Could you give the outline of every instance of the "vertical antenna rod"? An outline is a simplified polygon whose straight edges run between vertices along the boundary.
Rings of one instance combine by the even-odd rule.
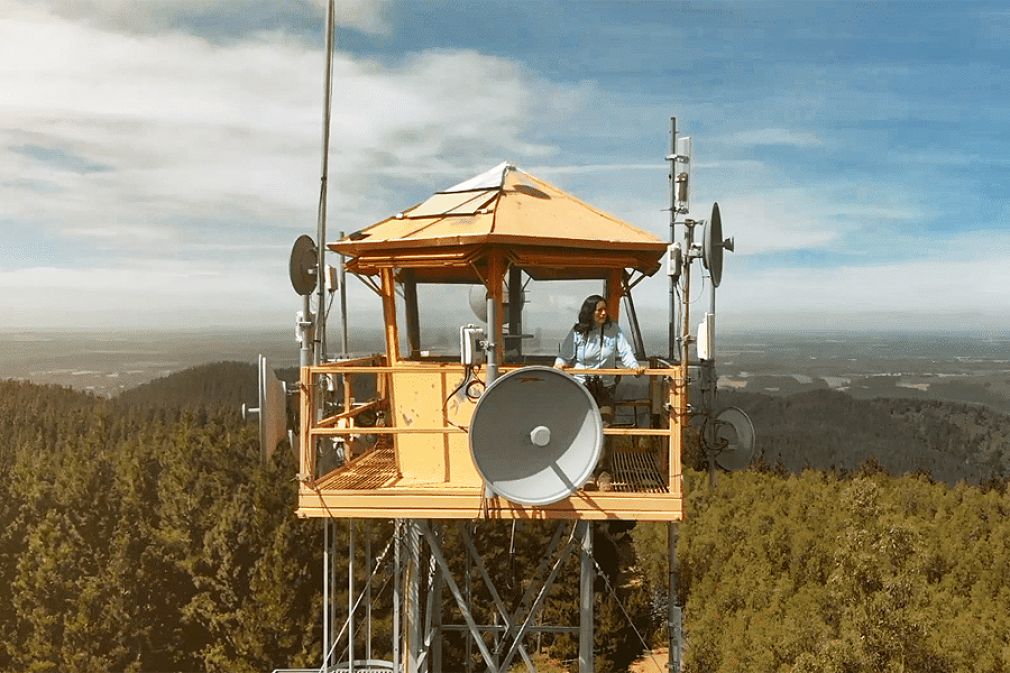
[[[677,286],[679,279],[671,275],[670,283],[669,358],[675,361],[679,359],[682,390],[680,408],[670,412],[680,414],[680,424],[685,421],[687,406],[685,401],[688,393],[688,339],[689,335],[688,312],[691,258],[692,226],[686,224],[685,231],[683,273],[685,281],[682,312],[683,325],[678,331],[677,302]],[[676,549],[678,529],[675,521],[667,525],[668,537],[668,623],[669,652],[668,667],[669,673],[681,673],[681,611],[677,601],[677,572]],[[677,172],[677,117],[671,117],[670,186],[670,245],[676,243],[676,220],[678,215]]]
[[[669,176],[670,190],[670,246],[676,242],[675,226],[677,215],[676,182],[675,178],[676,164],[677,122],[676,117],[671,117],[670,172]],[[669,284],[669,313],[668,336],[668,358],[675,361],[679,356],[679,339],[677,329],[677,306],[676,291],[678,279],[670,275]]]
[[[322,161],[316,235],[317,257],[316,271],[318,304],[315,318],[313,364],[317,365],[325,359],[326,340],[325,331],[326,318],[325,313],[325,261],[326,217],[332,81],[332,64],[334,21],[334,0],[329,0],[326,11],[324,99],[323,120]],[[334,621],[335,599],[330,594],[334,587],[331,583],[331,574],[335,569],[335,542],[336,531],[334,523],[328,519],[324,524],[324,546],[323,563],[324,585],[323,616],[323,668],[328,670],[331,646],[332,628]],[[320,401],[311,412],[318,418],[321,411]],[[305,300],[305,320],[309,320],[308,307],[308,294]]]
[[[314,359],[316,364],[324,360],[326,352],[325,277],[325,256],[328,180],[330,125],[332,98],[332,74],[334,19],[334,0],[328,0],[326,14],[324,99],[321,178],[317,223],[317,246],[318,250],[317,275],[318,302],[316,320],[315,338],[317,346]]]

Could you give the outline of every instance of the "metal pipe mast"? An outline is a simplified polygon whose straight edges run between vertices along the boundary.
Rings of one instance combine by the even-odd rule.
[[[323,114],[322,147],[320,189],[317,223],[317,301],[316,327],[314,336],[316,345],[314,361],[318,364],[326,359],[326,300],[325,248],[327,216],[329,154],[332,98],[332,82],[333,42],[335,18],[334,0],[328,0],[326,12],[324,97]]]

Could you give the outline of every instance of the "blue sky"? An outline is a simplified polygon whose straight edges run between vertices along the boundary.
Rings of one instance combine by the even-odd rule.
[[[692,216],[703,219],[716,199],[738,250],[728,257],[719,297],[720,321],[730,327],[960,329],[1010,327],[1010,236],[1007,189],[1010,166],[1010,10],[997,3],[535,2],[355,2],[338,2],[330,232],[360,228],[505,159],[645,229],[668,236],[666,155],[671,114],[694,143]],[[0,13],[0,326],[68,329],[106,327],[289,326],[298,303],[287,281],[287,252],[299,233],[314,234],[321,130],[323,2],[258,0],[12,1]],[[647,316],[665,316],[666,280],[658,276],[639,285],[638,306]],[[578,300],[539,293],[529,310],[551,316]],[[362,315],[378,315],[368,290],[354,285],[350,303]]]

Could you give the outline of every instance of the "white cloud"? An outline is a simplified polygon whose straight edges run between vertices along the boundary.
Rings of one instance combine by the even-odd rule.
[[[720,287],[720,304],[727,314],[752,312],[755,306],[768,306],[768,321],[775,321],[775,311],[808,312],[821,315],[872,312],[883,314],[892,312],[898,320],[903,313],[920,313],[934,316],[937,328],[953,329],[967,326],[950,324],[937,310],[969,312],[1005,317],[1010,311],[1010,295],[1004,289],[1010,286],[1010,268],[1003,262],[1004,256],[987,256],[978,260],[954,260],[941,265],[934,259],[818,269],[800,268],[750,269],[746,278],[736,278]]]
[[[663,164],[655,163],[591,163],[592,164],[530,166],[529,168],[522,166],[520,168],[535,174],[542,173],[556,175],[574,175],[596,173],[605,173],[629,171],[643,171],[661,173],[666,169]]]
[[[0,14],[0,198],[1,216],[23,234],[34,223],[59,250],[9,262],[0,251],[0,314],[31,322],[116,320],[124,307],[152,297],[168,324],[205,320],[205,314],[236,321],[266,312],[288,321],[296,303],[286,280],[286,255],[295,234],[314,231],[319,178],[323,55],[318,45],[322,0],[207,2],[195,0],[105,1],[44,0],[7,4]],[[751,78],[739,75],[713,94],[711,62],[699,56],[697,66],[678,73],[675,107],[683,134],[695,135],[694,218],[705,218],[714,199],[722,206],[725,234],[736,238],[737,252],[728,258],[724,307],[816,310],[815,290],[845,305],[897,306],[904,301],[904,271],[932,279],[955,267],[940,258],[828,270],[817,275],[781,267],[773,253],[803,251],[850,255],[890,249],[901,258],[957,242],[915,230],[937,207],[916,194],[907,148],[883,152],[871,167],[844,150],[858,132],[869,147],[888,148],[887,130],[857,131],[867,120],[905,120],[916,103],[888,84],[903,75],[899,70],[863,72],[853,81],[850,65],[774,64]],[[381,60],[336,54],[329,231],[354,230],[506,158],[661,237],[667,237],[666,121],[673,105],[667,94],[651,94],[590,81],[567,85],[542,78],[514,60],[459,49],[422,52]],[[929,284],[929,301],[910,290],[908,300],[936,307],[965,305],[962,295],[989,295],[980,305],[1004,306],[997,285],[1007,279],[966,268],[957,271],[984,290]],[[387,3],[341,0],[338,19],[345,26],[378,35],[391,30]],[[661,313],[667,297],[664,276],[642,283],[639,301]],[[203,18],[250,14],[237,28],[219,32]],[[352,280],[351,305],[373,307],[375,298]],[[773,163],[771,146],[796,150],[797,164]],[[217,292],[220,285],[245,288],[246,307]],[[271,24],[273,13],[300,13],[304,26]],[[94,266],[81,270],[66,250],[81,253]],[[930,102],[928,119],[950,111]],[[746,257],[747,279],[733,274]],[[45,295],[28,299],[39,282]],[[959,154],[991,164],[1002,160]],[[65,310],[37,310],[48,302]]]
[[[281,3],[274,0],[228,0],[224,2],[210,2],[204,0],[63,0],[34,0],[31,6],[34,10],[44,9],[53,15],[76,22],[82,22],[118,32],[135,33],[153,33],[174,30],[181,32],[201,32],[208,38],[238,37],[249,32],[291,29],[291,19],[300,15],[319,22],[318,34],[322,36],[322,18],[327,0],[285,0]],[[335,25],[375,35],[386,34],[390,28],[386,16],[389,6],[388,0],[339,0],[335,14]]]
[[[732,253],[725,257],[722,282],[717,292],[718,322],[724,330],[771,330],[918,329],[959,331],[986,326],[1002,329],[1010,328],[1010,269],[1005,260],[1010,253],[1010,235],[990,235],[987,248],[974,247],[977,259],[962,258],[939,250],[925,251],[919,259],[821,267],[784,267],[771,261],[767,264],[743,263]],[[646,331],[661,332],[668,315],[668,278],[661,272],[643,282],[634,290],[639,317]],[[700,317],[708,309],[710,288],[698,262],[692,270],[692,315]]]
[[[283,274],[265,274],[253,266],[231,263],[208,265],[193,263],[149,260],[146,264],[80,268],[36,267],[0,272],[0,291],[4,296],[4,326],[16,328],[66,327],[109,328],[219,326],[251,326],[284,324],[290,320],[299,304]],[[240,300],[240,294],[256,300]]]
[[[182,260],[205,259],[210,250],[277,250],[277,260],[257,259],[283,269],[294,233],[314,230],[320,166],[323,54],[280,33],[253,35],[244,40],[219,45],[183,32],[114,32],[114,21],[83,23],[60,17],[75,14],[61,3],[59,15],[22,4],[0,20],[0,79],[6,86],[0,101],[0,147],[23,149],[4,152],[0,161],[0,202],[9,221],[37,224],[50,237],[98,250],[108,262],[158,256]],[[510,152],[537,157],[551,157],[556,148],[537,139],[540,125],[559,123],[584,104],[585,87],[559,85],[534,76],[512,61],[468,51],[447,50],[415,54],[392,64],[335,55],[330,192],[331,231],[356,229],[409,204],[410,190],[424,192],[441,184],[432,174],[455,180],[498,161]],[[116,277],[112,269],[75,270],[73,259],[52,260],[66,272],[44,274],[82,288],[81,274],[93,273],[103,280]],[[89,301],[114,306],[98,296],[127,283],[128,270],[123,278],[94,286]],[[111,4],[104,9],[132,17],[126,4]],[[283,275],[270,278],[287,297],[288,283]],[[7,276],[9,289],[29,277]],[[55,161],[53,156],[74,156],[74,163]],[[168,11],[169,3],[139,13]]]
[[[737,132],[723,138],[712,139],[716,142],[723,142],[727,144],[748,147],[781,145],[802,148],[809,148],[818,147],[824,144],[821,138],[814,132],[795,129],[779,128],[764,128]]]

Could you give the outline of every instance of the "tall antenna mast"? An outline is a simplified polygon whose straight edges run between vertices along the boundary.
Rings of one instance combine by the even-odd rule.
[[[676,159],[677,121],[676,117],[670,117],[671,137],[670,154],[668,158],[670,162],[670,173],[669,177],[670,191],[670,245],[673,246],[676,242],[677,201],[676,196]],[[673,361],[679,356],[677,329],[677,296],[676,292],[679,279],[671,272],[669,276],[669,312],[668,335],[668,358]],[[668,264],[672,263],[672,254],[668,252]]]
[[[314,359],[316,365],[326,358],[326,294],[325,251],[327,212],[330,127],[332,100],[332,76],[334,17],[334,0],[329,0],[326,12],[326,23],[325,46],[326,52],[325,69],[322,149],[322,159],[316,241],[318,249],[317,280],[317,294],[318,298],[315,335],[316,346]]]
[[[335,12],[334,0],[328,0],[326,11],[324,98],[320,190],[317,221],[317,307],[314,336],[316,345],[313,364],[318,365],[326,360],[326,268],[325,264],[330,128],[332,101],[332,71]],[[328,519],[324,525],[323,556],[323,668],[328,666],[336,614],[336,606],[331,595],[331,584],[335,587],[335,547],[336,531],[335,522]],[[317,419],[321,412],[321,403],[318,397],[311,414]]]

